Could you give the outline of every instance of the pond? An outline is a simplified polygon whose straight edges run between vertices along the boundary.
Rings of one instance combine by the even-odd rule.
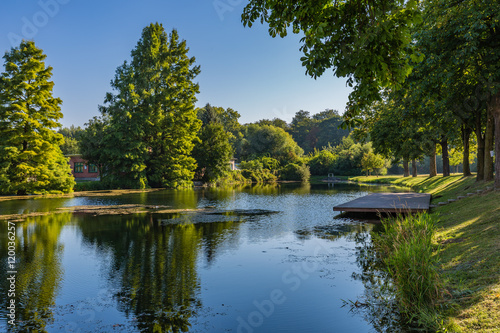
[[[378,225],[336,216],[331,207],[372,192],[403,190],[395,188],[336,183],[332,184],[288,184],[244,187],[235,189],[206,189],[168,190],[111,197],[88,197],[53,199],[19,200],[0,202],[0,213],[6,214],[53,210],[59,207],[82,205],[107,205],[130,204],[166,205],[178,208],[196,208],[211,207],[213,213],[150,214],[96,216],[68,212],[34,217],[16,223],[15,304],[16,323],[19,331],[76,332],[367,332],[385,331],[397,322],[397,317],[388,316],[375,307],[374,290],[384,274],[375,270],[369,260],[370,234]],[[7,318],[10,288],[7,243],[7,222],[0,231],[0,266],[1,318]],[[9,329],[8,319],[1,319],[0,332]],[[370,298],[370,306],[357,307]]]

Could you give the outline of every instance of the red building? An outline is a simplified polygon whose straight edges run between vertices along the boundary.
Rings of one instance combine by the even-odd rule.
[[[76,180],[100,180],[99,172],[96,166],[92,164],[88,164],[88,162],[80,157],[82,155],[77,154],[75,155],[67,155],[70,159],[69,163],[71,168],[72,173]]]

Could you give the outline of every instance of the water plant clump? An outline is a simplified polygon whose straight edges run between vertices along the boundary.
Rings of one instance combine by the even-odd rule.
[[[430,314],[442,295],[442,290],[437,268],[439,259],[433,254],[436,249],[432,242],[435,231],[435,221],[432,215],[425,214],[399,216],[383,220],[384,231],[374,237],[374,244],[385,265],[385,268],[393,279],[397,302],[401,312],[405,314],[410,321],[425,322],[427,326],[434,320]]]

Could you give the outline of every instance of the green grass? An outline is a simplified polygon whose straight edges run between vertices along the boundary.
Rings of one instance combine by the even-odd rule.
[[[435,314],[429,317],[437,318],[441,331],[456,332],[500,332],[500,191],[490,190],[446,205],[434,208],[430,215],[436,221],[433,242],[436,249],[432,255],[439,264],[438,271],[444,295],[434,308]],[[412,187],[415,191],[432,193],[434,203],[461,196],[494,186],[491,182],[476,182],[474,177],[464,177],[456,175],[448,177],[435,177],[431,178],[424,176],[403,178],[399,176],[378,177],[377,182],[381,182]],[[373,182],[373,177],[354,177],[349,180],[363,182]]]

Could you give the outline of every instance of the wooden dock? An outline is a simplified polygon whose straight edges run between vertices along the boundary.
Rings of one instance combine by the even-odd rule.
[[[413,213],[426,211],[429,210],[431,195],[424,193],[373,193],[337,206],[333,207],[333,211],[350,212],[365,212],[396,213],[409,212]]]

